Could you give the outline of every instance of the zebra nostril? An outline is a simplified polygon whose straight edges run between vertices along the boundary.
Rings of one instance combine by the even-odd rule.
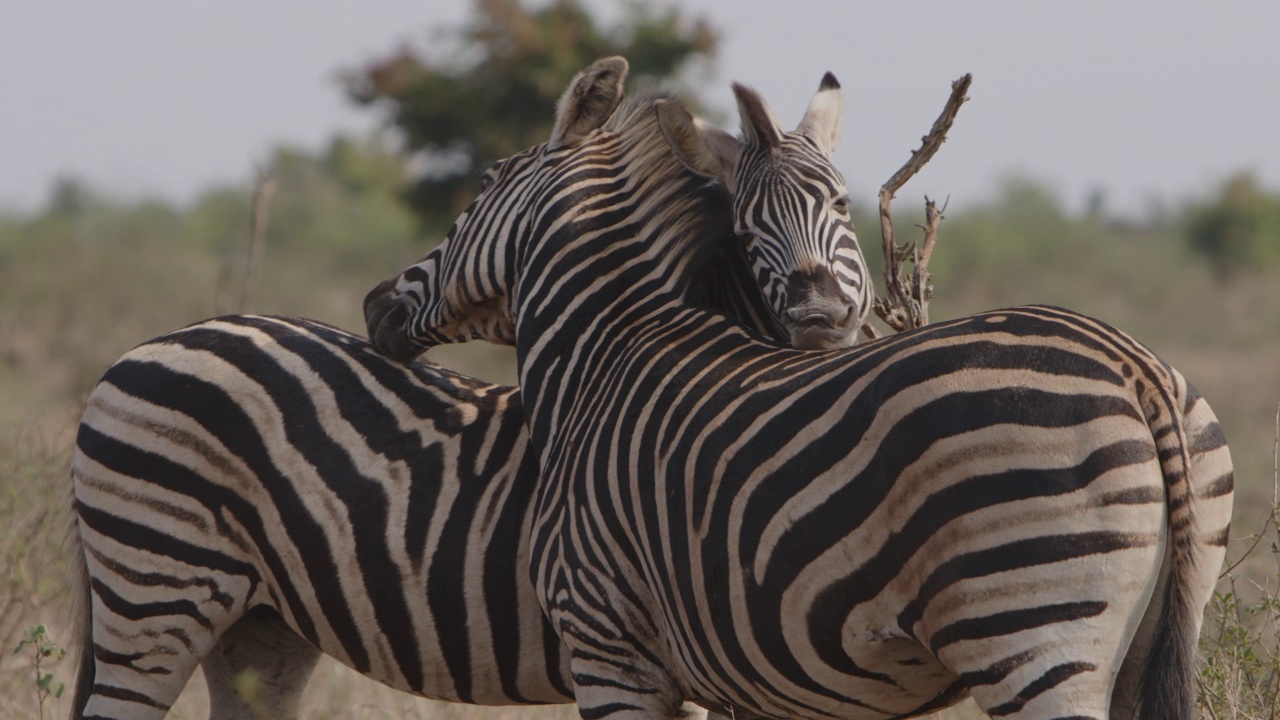
[[[845,327],[857,319],[856,305],[852,304],[848,304],[844,306],[844,313],[837,323],[837,327]]]

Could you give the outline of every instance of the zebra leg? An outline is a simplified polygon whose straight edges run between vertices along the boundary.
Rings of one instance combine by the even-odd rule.
[[[85,560],[89,591],[92,671],[82,671],[81,677],[91,677],[82,714],[87,718],[128,718],[132,720],[159,720],[164,717],[192,674],[225,629],[237,621],[251,601],[253,581],[246,576],[248,565],[229,563],[224,567],[192,564],[175,556],[174,548],[189,544],[199,559],[208,561],[212,554],[200,555],[189,525],[174,526],[173,518],[161,512],[142,512],[173,507],[136,494],[128,516],[112,512],[120,501],[111,480],[118,477],[80,452],[87,441],[82,438],[73,461],[78,529]]]
[[[266,606],[258,606],[247,613],[222,635],[202,663],[210,698],[210,720],[286,720],[298,717],[303,692],[322,652],[295,633],[274,610]]]
[[[221,630],[236,618],[219,602],[209,602],[209,591],[184,581],[194,575],[189,567],[180,571],[146,553],[98,532],[85,518],[86,509],[82,506],[79,528],[86,558],[89,592],[89,636],[84,645],[86,653],[92,652],[92,668],[81,667],[77,699],[84,698],[83,718],[113,718],[135,720],[162,720]],[[219,612],[213,612],[209,605],[217,606]]]
[[[134,720],[162,720],[183,689],[199,662],[204,643],[194,644],[181,628],[155,626],[145,617],[136,629],[128,627],[135,624],[114,622],[109,630],[99,631],[103,624],[101,615],[95,611],[94,642],[95,663],[92,686],[88,691],[82,717],[91,720],[110,718]]]

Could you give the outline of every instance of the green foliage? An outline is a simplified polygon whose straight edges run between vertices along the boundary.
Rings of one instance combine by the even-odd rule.
[[[267,247],[330,252],[343,248],[405,246],[418,232],[413,216],[395,196],[405,177],[403,160],[379,141],[338,136],[322,152],[312,153],[295,147],[283,146],[276,148],[261,172],[275,180],[277,189],[270,200]],[[212,189],[202,194],[172,228],[170,237],[176,240],[188,238],[200,247],[227,255],[246,251],[252,232],[251,189],[246,185]]]
[[[1186,222],[1186,232],[1191,248],[1208,259],[1220,279],[1227,280],[1239,272],[1251,268],[1268,268],[1280,264],[1280,196],[1266,193],[1252,174],[1242,173],[1229,178],[1213,198],[1190,209]]]
[[[31,652],[34,675],[34,686],[38,701],[39,717],[43,718],[44,703],[50,698],[60,698],[66,688],[65,683],[56,680],[52,672],[46,672],[44,664],[50,661],[57,664],[65,655],[66,651],[50,638],[44,625],[33,625],[26,628],[22,638],[12,654],[21,654],[29,648]]]
[[[277,181],[277,190],[271,198],[267,246],[332,251],[338,248],[401,245],[416,232],[413,217],[395,195],[405,178],[403,161],[379,143],[337,137],[322,154],[313,155],[299,149],[284,147],[277,149],[264,172]],[[236,211],[246,235],[251,227],[247,213],[248,202],[242,199]]]
[[[474,176],[489,163],[545,140],[550,134],[556,102],[573,76],[590,62],[611,55],[623,55],[630,61],[633,78],[657,81],[674,75],[691,58],[714,56],[719,38],[703,19],[689,20],[673,7],[658,10],[638,2],[629,5],[624,20],[616,27],[602,29],[577,0],[557,0],[536,9],[527,9],[517,0],[476,0],[472,19],[440,44],[446,49],[429,57],[404,47],[345,78],[350,97],[360,104],[380,106],[403,137],[408,150],[426,160],[426,168],[405,191],[407,201],[428,225],[446,225],[469,203],[475,192]]]

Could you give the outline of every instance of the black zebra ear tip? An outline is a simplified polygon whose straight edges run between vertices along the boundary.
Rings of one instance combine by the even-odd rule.
[[[832,72],[828,71],[824,74],[818,91],[837,89],[842,88],[839,82]]]

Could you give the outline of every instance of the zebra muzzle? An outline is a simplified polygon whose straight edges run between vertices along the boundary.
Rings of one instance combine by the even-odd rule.
[[[829,306],[817,307],[811,305],[790,309],[784,312],[784,327],[791,337],[792,345],[798,349],[830,349],[851,346],[857,342],[856,309],[853,304],[833,304]]]

